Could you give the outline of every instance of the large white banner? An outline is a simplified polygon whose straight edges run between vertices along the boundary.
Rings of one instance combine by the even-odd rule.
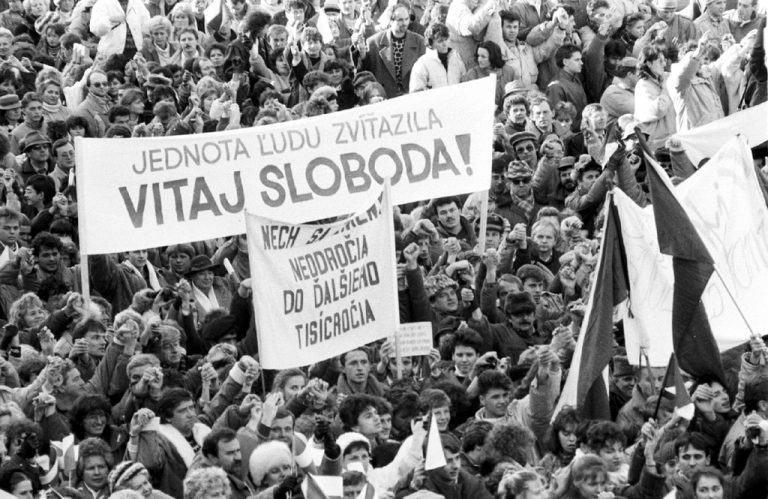
[[[88,254],[111,253],[244,233],[243,210],[282,222],[303,223],[348,213],[378,190],[385,177],[391,176],[393,201],[398,204],[436,197],[486,190],[490,184],[495,78],[485,78],[458,85],[424,92],[332,114],[266,126],[206,134],[135,139],[76,139],[77,181],[83,249]]]
[[[293,225],[276,222],[248,213],[246,219],[254,304],[257,320],[260,360],[264,368],[279,369],[303,366],[335,356],[349,350],[394,334],[398,323],[397,287],[394,269],[394,232],[391,208],[386,199],[368,204],[368,208],[341,222],[319,225]]]
[[[686,153],[693,164],[697,166],[703,159],[712,157],[722,145],[725,137],[731,137],[736,134],[741,134],[746,138],[750,147],[755,147],[768,140],[768,102],[737,112],[702,126],[678,133],[674,137],[680,140]]]
[[[728,293],[732,293],[753,329],[759,334],[766,334],[762,326],[768,319],[768,309],[765,305],[765,298],[768,294],[768,210],[758,186],[749,148],[741,138],[733,138],[724,145],[705,166],[676,188],[676,194],[713,258],[716,268],[727,285],[727,290],[717,275],[712,276],[702,296],[713,333],[721,352],[749,340],[749,329]],[[616,188],[614,196],[621,220],[622,233],[626,250],[631,290],[629,305],[633,315],[624,317],[626,345],[630,362],[637,364],[640,348],[644,346],[652,366],[666,366],[673,348],[671,326],[673,283],[672,258],[659,252],[652,206],[643,210]]]

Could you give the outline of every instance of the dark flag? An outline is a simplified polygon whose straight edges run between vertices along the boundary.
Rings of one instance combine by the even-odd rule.
[[[714,271],[714,262],[698,233],[673,191],[673,187],[666,174],[646,150],[647,176],[653,208],[660,251],[673,257],[674,283],[672,321],[673,347],[681,369],[696,378],[713,378],[725,385],[725,378],[718,349],[712,333],[701,295]]]
[[[613,197],[609,194],[607,201],[608,205],[597,276],[593,284],[595,288],[589,305],[590,311],[584,335],[583,348],[579,366],[572,366],[578,368],[577,398],[579,411],[584,417],[592,419],[610,419],[608,392],[602,373],[612,358],[613,352],[613,322],[614,308],[628,298],[629,284],[626,261],[617,209],[613,201]]]
[[[695,407],[685,386],[683,380],[682,375],[678,366],[676,357],[674,351],[670,357],[668,367],[662,385],[656,407],[654,418],[658,420],[658,413],[662,398],[670,399],[674,401],[674,411],[682,417],[689,421],[693,418]]]

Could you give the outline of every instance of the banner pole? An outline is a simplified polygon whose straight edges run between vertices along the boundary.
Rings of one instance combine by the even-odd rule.
[[[718,277],[723,287],[726,291],[731,300],[748,329],[752,338],[761,338],[752,328],[745,316],[734,296],[731,292],[729,287],[724,280],[718,269],[716,265],[712,267],[714,267],[714,272]]]
[[[394,209],[391,197],[391,177],[385,177],[383,185],[383,190],[381,208],[382,216],[387,217],[387,225],[389,232],[388,240],[390,247],[390,253],[392,260],[391,271],[394,275],[394,282],[397,282],[396,247],[395,242],[394,219]],[[398,379],[402,379],[402,368],[399,335],[399,302],[398,287],[394,285],[393,292],[392,303],[395,320],[395,329],[394,333],[395,341],[395,350],[396,374]]]
[[[85,178],[85,161],[83,151],[82,153],[84,140],[82,137],[75,137],[75,153],[76,157],[75,170],[75,182],[77,198],[78,216],[79,251],[80,259],[81,287],[82,296],[86,305],[90,302],[90,281],[86,242],[86,236],[87,232],[86,223],[86,202],[84,176]]]
[[[480,219],[478,239],[478,252],[481,258],[484,257],[486,245],[486,236],[487,222],[489,199],[488,200],[489,191],[487,190],[482,193]]]

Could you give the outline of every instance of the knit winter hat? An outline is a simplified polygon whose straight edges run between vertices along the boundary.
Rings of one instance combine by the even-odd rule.
[[[117,464],[113,470],[109,473],[108,478],[109,492],[113,493],[125,486],[128,482],[141,473],[146,473],[147,471],[144,465],[138,462],[124,461]]]
[[[506,177],[508,179],[529,178],[529,179],[533,177],[533,171],[527,163],[523,161],[515,160],[510,163],[507,170]]]
[[[424,285],[426,293],[429,299],[433,298],[436,295],[442,290],[446,288],[451,288],[456,289],[458,286],[456,282],[444,274],[439,274],[428,277],[424,282]]]
[[[258,487],[260,487],[268,470],[278,464],[291,464],[292,460],[291,455],[291,451],[285,443],[280,441],[269,441],[258,446],[252,453],[249,459],[249,471],[254,484]]]
[[[363,435],[359,433],[355,432],[347,432],[342,434],[337,438],[336,443],[340,447],[341,451],[341,456],[343,457],[346,449],[352,444],[356,442],[360,442],[365,444],[370,452],[370,443],[368,439]]]
[[[533,264],[524,264],[518,270],[516,275],[523,283],[527,279],[532,279],[543,282],[547,286],[549,285],[553,277],[540,267]]]

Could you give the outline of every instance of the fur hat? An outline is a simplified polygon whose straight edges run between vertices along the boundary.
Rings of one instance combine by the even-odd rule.
[[[520,280],[524,282],[525,280],[531,278],[543,282],[548,286],[552,279],[551,275],[537,265],[529,264],[525,264],[520,267],[517,272],[516,275]]]
[[[532,178],[534,173],[530,166],[525,162],[517,160],[513,160],[508,166],[506,177],[507,179],[528,178]]]
[[[235,333],[236,319],[233,315],[224,315],[213,320],[203,327],[202,332],[203,339],[207,342],[212,343],[217,343],[219,339],[228,334]]]
[[[446,288],[451,288],[455,289],[459,286],[455,281],[444,274],[438,274],[425,278],[424,285],[428,298],[431,299],[435,296],[442,290]]]
[[[135,477],[142,473],[146,473],[147,471],[144,465],[140,463],[131,461],[124,461],[117,464],[108,476],[109,493],[114,493]]]
[[[508,315],[516,315],[524,312],[535,313],[536,306],[530,294],[526,292],[522,292],[518,293],[510,293],[505,297],[504,306],[504,312]]]
[[[285,443],[280,441],[268,441],[255,448],[249,459],[249,471],[254,485],[260,487],[268,470],[276,464],[291,464],[292,460],[291,451]]]

